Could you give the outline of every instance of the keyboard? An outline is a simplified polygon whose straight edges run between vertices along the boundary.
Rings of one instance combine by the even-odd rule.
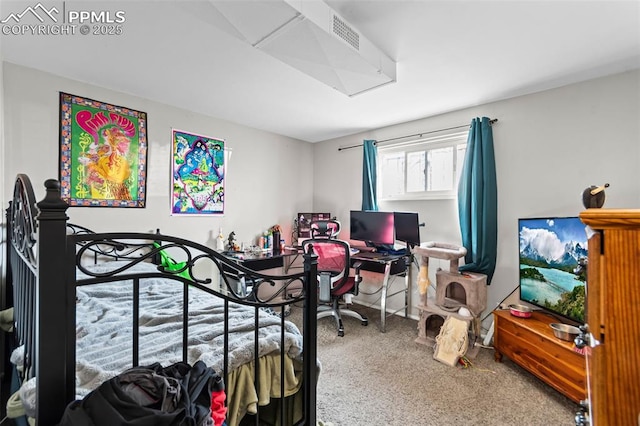
[[[370,259],[376,259],[384,257],[385,256],[381,253],[375,252],[361,252],[357,254],[357,257],[361,258]]]

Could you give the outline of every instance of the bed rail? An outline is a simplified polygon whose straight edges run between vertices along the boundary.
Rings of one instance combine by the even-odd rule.
[[[75,305],[75,285],[88,285],[120,279],[125,276],[135,282],[151,274],[134,274],[127,270],[132,265],[157,259],[160,251],[169,249],[182,253],[185,260],[183,268],[171,271],[159,265],[155,274],[183,283],[186,295],[189,287],[196,287],[222,298],[228,303],[238,303],[255,307],[256,310],[266,306],[281,309],[283,325],[285,305],[304,301],[303,326],[303,371],[304,417],[300,425],[316,425],[317,349],[316,345],[317,257],[311,250],[304,254],[304,272],[282,276],[263,274],[245,267],[201,244],[168,235],[137,233],[94,233],[85,228],[73,234],[68,233],[67,203],[60,198],[60,183],[54,179],[45,181],[46,194],[43,200],[34,205],[30,181],[26,175],[19,175],[15,185],[17,194],[10,207],[10,264],[17,317],[16,340],[25,346],[25,378],[36,376],[37,424],[47,425],[58,423],[68,403],[75,399],[75,338],[76,328]],[[105,274],[92,273],[82,265],[85,260],[106,253],[127,253],[117,257],[127,259],[129,265]],[[204,262],[213,265],[210,269],[220,274],[219,288],[211,288],[211,276],[198,276],[198,266]],[[249,293],[240,292],[232,277],[239,276],[257,283]],[[264,300],[258,292],[262,286],[279,287],[279,291]],[[149,248],[130,257],[128,248]],[[134,354],[133,365],[137,363],[137,337],[133,339]],[[77,269],[89,277],[76,282]],[[186,362],[186,336],[183,347],[183,356]],[[227,377],[227,355],[223,377]],[[186,313],[184,327],[188,331]]]

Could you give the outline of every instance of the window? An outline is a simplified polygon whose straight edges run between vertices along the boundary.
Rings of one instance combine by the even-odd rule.
[[[391,143],[378,147],[378,200],[438,199],[455,198],[465,154],[468,131],[437,136],[410,141]]]

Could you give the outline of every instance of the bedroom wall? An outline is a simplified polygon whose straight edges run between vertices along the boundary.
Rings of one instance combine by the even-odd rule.
[[[248,242],[273,225],[278,223],[285,228],[284,236],[289,240],[291,225],[296,212],[312,209],[312,147],[309,143],[243,126],[126,94],[113,91],[5,62],[3,69],[4,105],[9,105],[4,114],[4,133],[6,144],[2,172],[4,200],[12,193],[12,184],[17,173],[29,174],[39,200],[44,194],[43,180],[58,177],[59,130],[58,117],[60,91],[74,94],[146,112],[148,116],[148,180],[146,208],[101,208],[71,207],[68,212],[70,220],[98,231],[154,231],[159,227],[164,234],[176,235],[215,247],[214,239],[220,226],[225,236],[231,231],[235,231],[238,242]],[[225,214],[221,217],[178,217],[170,215],[170,196],[171,132],[172,128],[223,139],[231,150],[226,179]]]
[[[637,176],[640,165],[640,71],[633,71],[437,116],[314,144],[314,208],[331,212],[348,224],[349,210],[361,208],[362,148],[338,151],[338,148],[359,144],[365,139],[386,139],[470,123],[472,118],[485,116],[500,119],[493,127],[498,191],[498,254],[496,271],[488,292],[487,314],[518,286],[518,241],[517,218],[553,215],[576,216],[583,208],[581,198],[582,190],[590,185],[611,184],[607,190],[605,207],[640,208],[640,181]],[[421,222],[427,223],[421,230],[421,241],[436,241],[461,244],[456,200],[430,201],[380,202],[380,210],[418,211]],[[431,279],[434,283],[436,267],[448,268],[448,264],[430,260]],[[323,165],[328,163],[336,173],[329,173]],[[374,286],[378,277],[372,276],[368,285]],[[418,298],[414,288],[413,306],[417,304]]]
[[[149,147],[147,209],[70,208],[71,220],[98,230],[148,231],[159,228],[165,233],[178,235],[215,247],[213,237],[221,225],[225,234],[234,229],[240,241],[247,241],[275,223],[282,224],[288,241],[291,221],[296,212],[305,210],[328,211],[347,223],[349,210],[360,208],[362,148],[337,151],[341,147],[359,144],[364,139],[385,139],[466,124],[477,115],[500,119],[494,129],[498,184],[498,257],[495,275],[490,287],[487,313],[517,287],[517,218],[552,215],[575,215],[582,209],[581,194],[586,185],[608,183],[606,207],[640,207],[640,186],[635,172],[640,164],[640,71],[629,72],[397,125],[313,144],[265,132],[121,93],[3,62],[2,70],[4,113],[4,157],[0,183],[6,199],[11,193],[14,176],[21,171],[30,175],[39,198],[44,194],[42,181],[58,176],[58,91],[64,91],[148,112]],[[226,214],[222,217],[174,217],[169,214],[170,131],[171,127],[225,139],[232,150],[228,171]],[[382,210],[418,211],[426,227],[421,229],[422,240],[461,243],[455,200],[380,202]],[[437,267],[448,267],[437,260],[431,262],[432,281]],[[368,275],[364,285],[376,286],[378,277]],[[419,300],[414,288],[413,306]]]

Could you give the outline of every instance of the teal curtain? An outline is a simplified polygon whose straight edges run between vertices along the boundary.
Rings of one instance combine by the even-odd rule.
[[[465,264],[460,267],[461,271],[477,272],[487,275],[487,282],[490,283],[495,269],[497,250],[497,188],[492,129],[490,119],[486,117],[472,119],[469,133],[465,158],[458,189],[458,204],[459,216],[463,246],[467,249]]]
[[[377,199],[377,183],[376,178],[377,156],[377,149],[374,140],[364,140],[363,147],[363,168],[362,191],[362,210],[378,210]]]

